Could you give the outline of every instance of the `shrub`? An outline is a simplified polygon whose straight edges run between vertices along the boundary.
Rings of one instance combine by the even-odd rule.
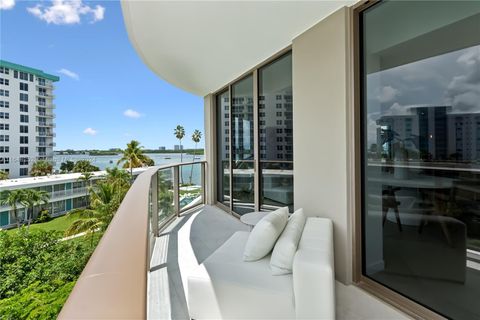
[[[57,315],[71,291],[75,282],[83,269],[95,247],[91,245],[82,238],[66,241],[58,241],[62,236],[62,232],[40,230],[30,231],[23,227],[17,232],[0,231],[0,319],[53,319]]]
[[[50,210],[44,209],[41,211],[40,211],[39,215],[35,222],[37,223],[41,223],[50,221],[52,218],[49,211]]]

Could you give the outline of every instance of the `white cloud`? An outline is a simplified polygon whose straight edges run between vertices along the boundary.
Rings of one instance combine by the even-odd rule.
[[[132,109],[126,109],[123,114],[127,117],[136,119],[141,117],[144,115]]]
[[[87,128],[82,132],[87,135],[94,136],[97,134],[97,130],[96,130],[92,128],[89,127]]]
[[[83,3],[82,0],[51,0],[52,4],[49,6],[45,6],[42,4],[38,4],[33,7],[28,7],[27,11],[40,19],[45,21],[49,24],[51,23],[59,25],[72,24],[77,24],[81,22],[82,16],[89,16],[91,24],[92,23],[103,20],[105,11],[105,8],[99,5],[92,7]],[[9,1],[7,0],[0,0],[1,1]]]
[[[395,97],[399,95],[399,90],[396,89],[391,86],[385,86],[381,88],[380,88],[377,93],[377,99],[380,103],[384,103],[392,101]]]
[[[79,80],[79,75],[76,73],[70,70],[63,68],[59,70],[58,69],[58,73],[64,74],[65,75],[75,80]]]
[[[12,9],[15,5],[15,0],[0,0],[0,10],[7,10]]]
[[[447,87],[446,94],[446,102],[452,105],[453,109],[453,112],[459,113],[468,112],[480,112],[480,45],[474,48],[469,50],[460,56],[456,61],[459,65],[464,67],[465,73],[461,75],[454,76]]]

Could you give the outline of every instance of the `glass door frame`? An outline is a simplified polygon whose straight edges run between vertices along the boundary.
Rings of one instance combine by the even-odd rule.
[[[352,48],[348,54],[351,55],[352,71],[353,80],[351,85],[353,114],[349,120],[353,126],[353,135],[348,143],[348,147],[351,154],[350,159],[350,174],[353,176],[350,190],[352,206],[352,220],[353,224],[352,247],[352,253],[353,271],[352,280],[355,285],[400,310],[415,319],[445,319],[443,316],[431,310],[382,284],[368,277],[363,274],[363,264],[365,260],[365,253],[363,240],[363,234],[364,190],[363,186],[364,170],[363,156],[364,144],[363,123],[364,119],[363,114],[363,82],[362,75],[363,71],[362,66],[363,55],[362,50],[362,22],[361,18],[362,12],[371,7],[382,2],[382,0],[364,0],[351,7],[351,13],[350,17],[351,27],[350,48]]]
[[[259,115],[258,78],[258,70],[286,54],[291,53],[293,58],[292,46],[289,45],[261,63],[252,68],[224,86],[212,93],[212,108],[214,111],[214,118],[212,132],[214,132],[215,150],[214,158],[215,160],[214,167],[214,172],[218,172],[217,167],[219,165],[217,157],[219,150],[217,131],[217,95],[221,94],[228,91],[229,107],[229,115],[228,119],[229,123],[229,180],[230,200],[228,206],[218,200],[218,175],[215,173],[214,193],[215,195],[214,202],[217,206],[230,213],[237,218],[242,216],[233,210],[233,160],[232,153],[233,149],[232,114],[232,93],[231,86],[249,76],[253,76],[253,114],[254,128],[253,132],[254,136],[254,158],[253,162],[254,166],[254,211],[261,211],[261,188],[261,181],[259,135]]]

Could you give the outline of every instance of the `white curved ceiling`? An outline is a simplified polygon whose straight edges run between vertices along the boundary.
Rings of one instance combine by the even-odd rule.
[[[143,61],[159,76],[174,85],[189,92],[202,96],[217,90],[246,71],[289,45],[294,38],[322,19],[343,6],[352,4],[356,1],[265,1],[144,1],[122,0],[122,7],[125,23],[130,40]]]

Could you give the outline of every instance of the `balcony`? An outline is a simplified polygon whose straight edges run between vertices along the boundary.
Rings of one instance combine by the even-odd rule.
[[[56,117],[57,116],[53,113],[41,111],[38,111],[39,107],[37,107],[38,114],[37,119],[39,119],[41,117],[52,118],[52,119]],[[45,108],[44,106],[43,108]]]
[[[48,127],[55,128],[56,126],[56,124],[52,122],[38,122],[37,125],[37,127]]]
[[[43,132],[39,131],[41,132],[37,132],[37,136],[42,137],[56,137],[56,133],[52,132]]]
[[[151,261],[159,262],[158,257],[168,252],[162,250],[165,246],[165,227],[174,220],[178,222],[191,220],[193,212],[200,212],[205,200],[205,182],[206,162],[196,162],[153,167],[138,176],[125,198],[92,257],[85,268],[60,315],[60,319],[83,318],[121,318],[144,319],[147,315],[148,300],[157,297],[148,295],[148,277],[153,286],[160,285],[158,274],[150,274]],[[193,167],[197,173],[192,177],[192,184],[186,186],[181,184],[181,171],[184,177],[188,177]],[[169,250],[169,254],[174,254],[173,250]],[[225,235],[224,229],[219,233]],[[156,258],[152,259],[153,254]]]

